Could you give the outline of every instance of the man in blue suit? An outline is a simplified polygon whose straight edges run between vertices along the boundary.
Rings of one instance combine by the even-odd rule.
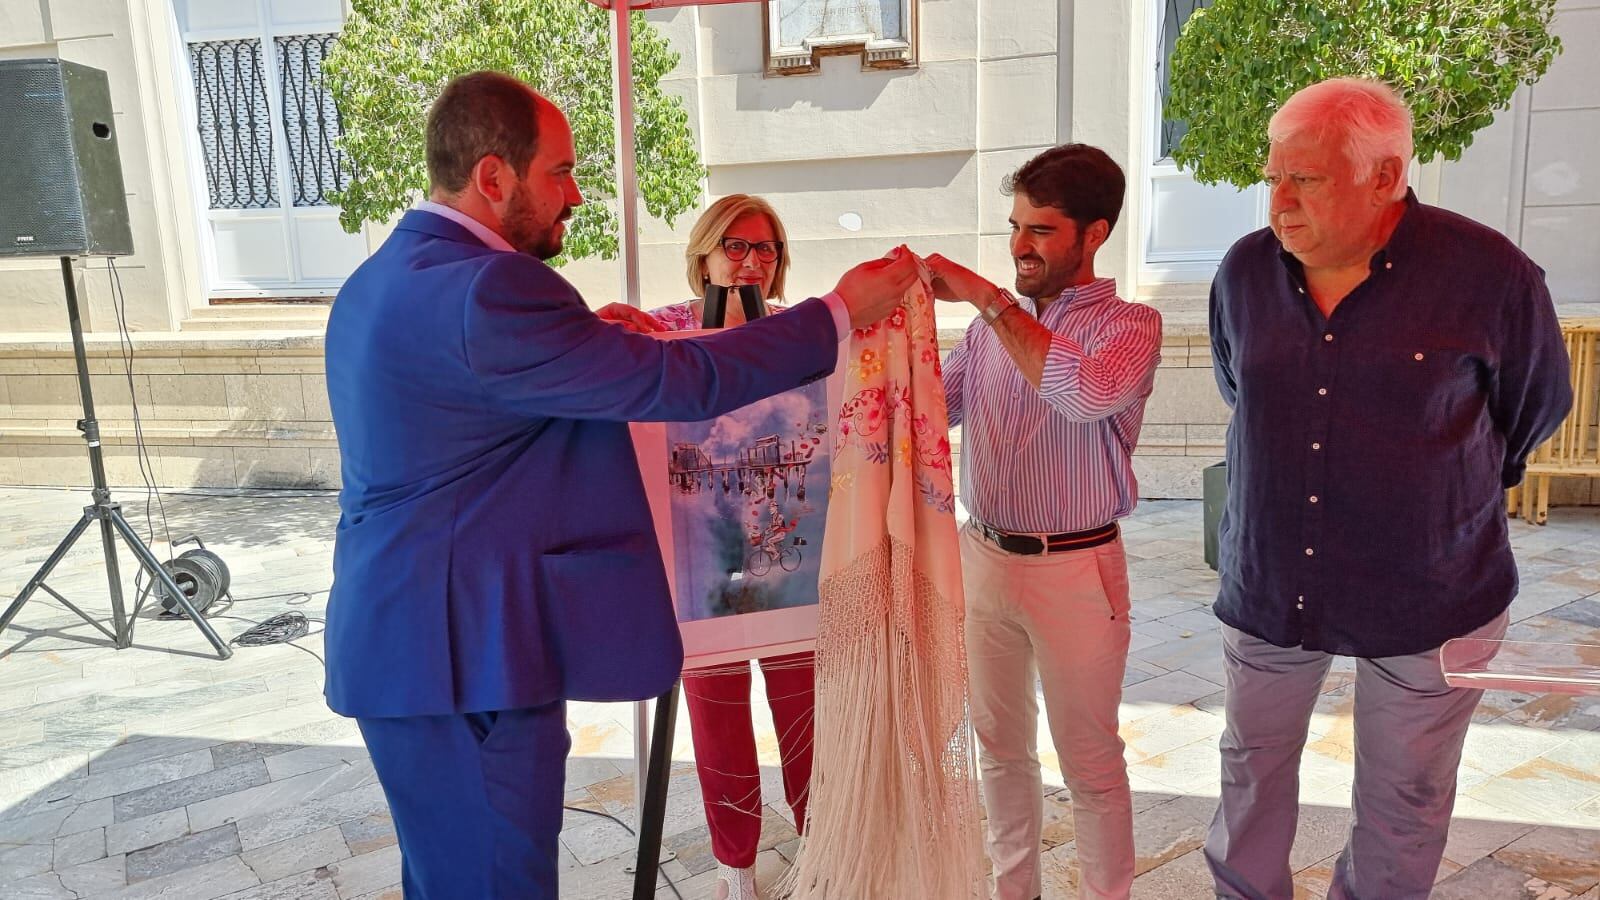
[[[632,332],[644,323],[630,307],[608,307],[609,322],[589,310],[573,287],[542,261],[559,253],[565,220],[579,203],[572,134],[563,114],[525,84],[498,73],[480,72],[453,80],[429,112],[426,141],[432,198],[406,214],[385,244],[349,278],[333,306],[325,344],[329,393],[342,453],[343,489],[327,622],[327,699],[334,711],[357,719],[392,811],[402,855],[407,900],[555,898],[567,735],[565,700],[630,700],[664,693],[680,672],[682,650],[627,421],[702,420],[829,374],[848,328],[872,323],[892,310],[917,275],[909,252],[858,266],[826,297],[710,337],[668,342]]]

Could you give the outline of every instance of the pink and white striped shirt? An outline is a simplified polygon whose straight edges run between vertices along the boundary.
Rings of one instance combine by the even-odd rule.
[[[1113,279],[1103,278],[1069,289],[1045,308],[1041,321],[1053,334],[1038,390],[1028,383],[990,326],[976,319],[944,363],[943,377],[951,426],[962,424],[960,500],[972,516],[997,529],[1018,533],[1047,534],[1080,531],[1105,525],[1131,513],[1138,496],[1131,460],[1160,358],[1161,316],[1153,307],[1120,300]],[[1017,298],[1023,311],[1037,317],[1037,306],[1031,298]]]

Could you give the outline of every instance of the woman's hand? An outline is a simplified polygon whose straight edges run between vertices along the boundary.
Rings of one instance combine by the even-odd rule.
[[[647,334],[666,330],[649,314],[626,303],[615,302],[596,310],[596,315],[601,319],[637,333]]]

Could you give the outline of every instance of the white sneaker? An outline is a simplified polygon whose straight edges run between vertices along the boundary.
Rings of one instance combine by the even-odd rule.
[[[717,900],[758,900],[754,876],[755,867],[737,868],[718,863],[718,885]]]

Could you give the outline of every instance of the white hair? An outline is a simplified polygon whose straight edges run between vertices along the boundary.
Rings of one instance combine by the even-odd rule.
[[[1404,196],[1407,188],[1407,171],[1413,152],[1413,124],[1410,111],[1399,95],[1389,86],[1379,81],[1347,77],[1328,79],[1306,87],[1292,95],[1272,117],[1268,126],[1269,141],[1281,143],[1303,133],[1339,145],[1352,167],[1357,184],[1364,184],[1373,176],[1378,165],[1387,158],[1396,157],[1402,162],[1394,197]]]

